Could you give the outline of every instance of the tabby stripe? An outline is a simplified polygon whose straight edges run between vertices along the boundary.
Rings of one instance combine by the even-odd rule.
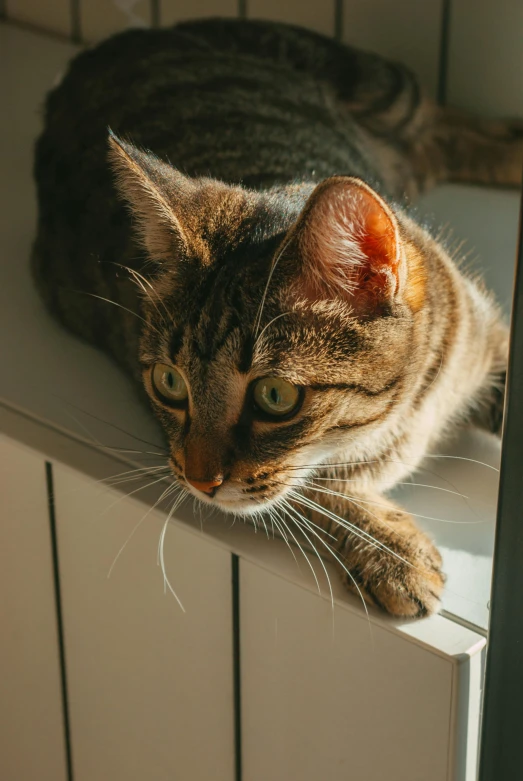
[[[373,390],[357,384],[345,383],[320,383],[308,385],[311,389],[319,391],[338,390],[347,390],[357,392],[369,397],[376,397],[385,393],[393,389],[397,385],[401,378],[398,376],[378,390]]]
[[[326,429],[326,433],[342,430],[348,430],[365,426],[371,423],[376,422],[384,418],[388,413],[390,409],[390,405],[389,404],[383,412],[376,416],[368,419],[362,422],[352,423],[343,423],[338,425],[332,426]]]

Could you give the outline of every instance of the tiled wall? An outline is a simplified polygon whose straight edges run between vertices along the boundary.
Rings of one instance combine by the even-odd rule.
[[[220,16],[274,19],[299,24],[404,62],[412,67],[432,94],[452,103],[496,114],[523,115],[523,48],[521,44],[523,27],[523,0],[0,0],[0,14],[7,18],[66,36],[78,41],[93,42],[129,26],[154,26],[169,25],[183,19],[210,16]]]
[[[80,41],[92,42],[131,25],[169,25],[183,19],[210,16],[241,16],[272,19],[299,24],[404,61],[416,70],[433,94],[437,94],[440,65],[441,40],[446,8],[446,0],[0,0],[7,18],[61,34]],[[458,4],[466,4],[474,0],[457,0]]]

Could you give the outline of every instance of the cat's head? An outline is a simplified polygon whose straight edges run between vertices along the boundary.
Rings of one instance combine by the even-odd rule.
[[[316,465],[339,455],[362,460],[382,451],[407,397],[416,368],[415,319],[423,304],[425,280],[419,251],[390,207],[367,184],[351,177],[336,176],[317,184],[293,185],[260,193],[209,179],[190,179],[155,157],[112,137],[110,154],[120,193],[128,202],[150,261],[148,273],[142,278],[144,327],[139,354],[145,386],[169,441],[172,470],[180,482],[198,498],[233,512],[250,513],[281,497],[306,479]]]

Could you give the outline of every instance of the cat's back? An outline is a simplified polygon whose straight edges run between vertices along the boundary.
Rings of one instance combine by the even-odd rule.
[[[299,181],[317,181],[335,173],[350,173],[376,181],[376,171],[370,171],[356,126],[330,84],[312,76],[310,64],[323,57],[328,61],[333,41],[286,25],[218,20],[207,20],[159,30],[134,30],[120,34],[75,57],[60,84],[49,94],[45,109],[44,128],[35,148],[35,172],[38,200],[38,227],[32,262],[36,282],[49,308],[75,333],[107,349],[128,365],[136,356],[135,340],[124,350],[121,344],[130,336],[135,339],[136,317],[124,324],[124,310],[100,304],[100,296],[132,311],[137,307],[135,287],[117,272],[123,266],[141,269],[143,251],[135,239],[129,214],[117,195],[108,161],[108,127],[121,137],[151,151],[190,176],[204,175],[256,188]]]
[[[289,28],[282,25],[212,20],[159,30],[136,30],[123,33],[76,57],[61,84],[49,96],[46,109],[46,124],[37,156],[37,177],[43,174],[38,162],[59,153],[62,168],[75,165],[75,177],[81,177],[83,168],[91,174],[105,166],[107,127],[164,157],[190,175],[210,175],[224,180],[259,187],[300,179],[320,179],[340,170],[366,174],[364,161],[355,139],[356,130],[348,113],[341,107],[329,85],[316,80],[288,60],[286,49]],[[302,33],[305,46],[310,36]]]

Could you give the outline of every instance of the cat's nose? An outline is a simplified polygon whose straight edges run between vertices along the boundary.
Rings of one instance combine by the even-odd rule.
[[[216,477],[210,480],[201,480],[186,476],[187,482],[199,491],[211,497],[214,496],[218,488],[223,482],[223,477]]]

